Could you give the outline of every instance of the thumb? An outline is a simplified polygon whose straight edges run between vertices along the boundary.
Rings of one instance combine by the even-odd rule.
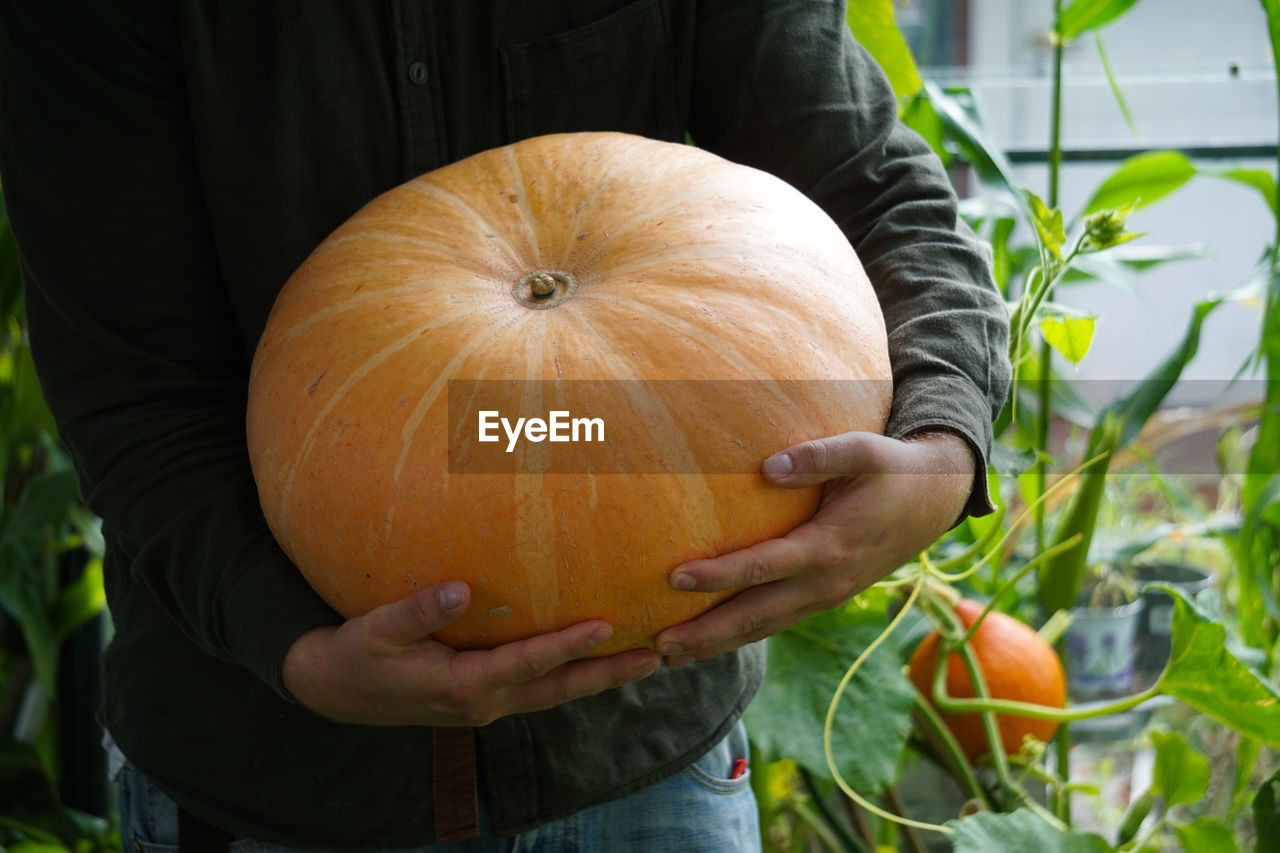
[[[787,488],[800,488],[812,486],[830,480],[877,472],[882,469],[886,452],[883,442],[892,441],[883,436],[867,432],[849,432],[835,436],[807,441],[792,446],[765,459],[761,466],[761,474],[772,483]]]
[[[394,645],[408,645],[419,641],[457,620],[465,611],[470,602],[470,587],[463,581],[455,580],[441,583],[421,589],[406,598],[376,608],[364,616],[366,630],[369,634]]]

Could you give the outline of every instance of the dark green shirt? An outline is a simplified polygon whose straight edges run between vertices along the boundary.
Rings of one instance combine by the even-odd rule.
[[[983,457],[1008,380],[1007,322],[982,249],[957,223],[955,200],[942,168],[921,140],[896,123],[895,103],[884,78],[846,32],[842,3],[823,0],[388,0],[384,3],[317,0],[0,0],[0,174],[24,266],[30,332],[43,387],[79,471],[85,498],[104,521],[108,594],[117,632],[107,653],[105,722],[126,754],[191,812],[238,832],[291,844],[408,846],[432,839],[429,729],[345,726],[323,720],[279,693],[278,674],[285,651],[302,631],[337,620],[278,549],[262,519],[245,453],[244,418],[248,366],[273,298],[289,274],[328,233],[371,197],[413,176],[481,150],[550,131],[615,130],[695,144],[785,178],[827,209],[856,247],[883,303],[896,381],[891,436],[937,426],[959,431]],[[762,654],[757,646],[545,712],[502,719],[478,732],[481,782],[496,832],[510,833],[634,790],[688,764],[732,725],[762,678]],[[969,510],[986,511],[985,481],[979,477]]]

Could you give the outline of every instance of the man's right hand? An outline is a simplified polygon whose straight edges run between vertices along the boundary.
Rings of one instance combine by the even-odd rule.
[[[300,702],[325,717],[342,722],[377,725],[481,726],[505,715],[545,709],[647,677],[661,662],[654,650],[638,649],[603,658],[580,659],[610,636],[613,627],[602,621],[588,621],[557,631],[483,651],[459,651],[431,639],[430,634],[458,619],[470,603],[470,589],[463,581],[452,581],[425,588],[402,600],[381,607],[341,625],[312,629],[298,638],[286,653],[282,671],[283,686]]]

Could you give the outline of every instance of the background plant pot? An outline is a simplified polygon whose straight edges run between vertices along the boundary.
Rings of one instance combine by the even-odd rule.
[[[1110,608],[1077,607],[1072,610],[1072,621],[1065,632],[1066,662],[1068,691],[1073,699],[1086,700],[1123,695],[1129,692],[1136,671],[1137,643],[1140,617],[1147,604],[1141,597],[1130,603]]]
[[[1191,598],[1214,585],[1216,579],[1206,571],[1187,565],[1167,563],[1133,564],[1132,573],[1141,586],[1141,599],[1146,602],[1139,624],[1138,644],[1139,648],[1137,664],[1140,678],[1149,683],[1159,676],[1168,662],[1171,649],[1171,626],[1173,602],[1170,596],[1161,590],[1148,588],[1150,583],[1163,582],[1175,587]]]

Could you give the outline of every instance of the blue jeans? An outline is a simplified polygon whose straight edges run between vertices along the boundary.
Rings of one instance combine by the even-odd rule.
[[[465,841],[415,848],[422,853],[651,853],[656,850],[677,853],[752,853],[761,849],[756,802],[749,784],[749,771],[731,780],[734,763],[747,757],[746,729],[740,721],[730,734],[690,767],[640,791],[508,838],[498,839],[483,836]],[[118,775],[123,850],[141,853],[172,853],[177,847],[177,806],[130,763],[126,763]],[[282,847],[238,837],[230,845],[230,853],[301,853],[301,849]]]

